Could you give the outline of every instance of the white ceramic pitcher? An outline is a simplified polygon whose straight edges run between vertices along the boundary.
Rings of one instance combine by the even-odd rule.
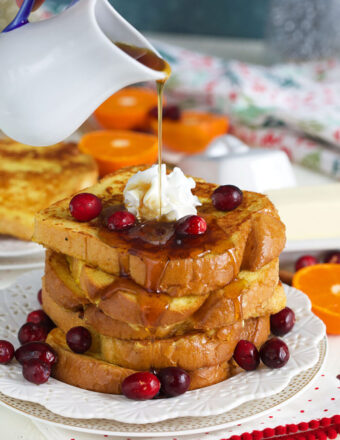
[[[116,11],[107,0],[81,0],[75,5],[56,16],[41,22],[27,24],[9,32],[0,34],[0,127],[9,137],[26,144],[38,146],[51,145],[63,140],[73,133],[90,115],[94,110],[114,92],[130,84],[165,78],[164,72],[153,70],[133,59],[111,42],[117,41],[148,48],[157,53],[147,40],[123,18]]]

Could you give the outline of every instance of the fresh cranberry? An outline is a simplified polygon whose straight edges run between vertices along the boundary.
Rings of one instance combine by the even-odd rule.
[[[41,306],[42,304],[42,290],[41,288],[38,292],[37,297],[38,301],[40,304]]]
[[[10,362],[13,358],[14,354],[14,349],[13,345],[9,342],[5,340],[0,340],[0,364],[6,364]]]
[[[279,312],[275,314],[271,315],[270,320],[271,333],[277,336],[283,336],[289,332],[290,332],[293,327],[295,323],[295,314],[293,310],[288,307],[286,307]]]
[[[81,326],[71,328],[66,335],[66,340],[68,345],[73,352],[78,353],[84,353],[90,349],[92,342],[92,337],[90,332],[86,328]]]
[[[69,209],[71,214],[76,220],[84,222],[85,221],[89,221],[97,217],[101,212],[102,208],[102,204],[100,199],[96,196],[92,194],[88,193],[81,193],[73,197],[69,205]]]
[[[184,370],[180,368],[176,367],[169,367],[160,370],[157,376],[160,379],[162,395],[163,394],[168,397],[174,397],[185,393],[188,389],[190,385],[190,377],[188,373]]]
[[[18,336],[19,341],[22,345],[27,343],[36,341],[40,342],[44,342],[48,334],[49,330],[48,328],[43,325],[30,322],[28,322],[21,327],[19,331]]]
[[[288,347],[284,341],[278,338],[270,338],[267,342],[263,344],[260,350],[260,356],[263,363],[270,368],[276,369],[284,366],[289,361],[290,355]]]
[[[183,217],[179,220],[176,225],[175,232],[178,237],[197,236],[205,233],[207,229],[207,225],[206,221],[202,217],[195,215],[191,215]]]
[[[127,211],[117,211],[111,215],[108,219],[107,221],[107,225],[108,229],[112,231],[116,230],[117,231],[122,231],[130,228],[135,224],[136,220],[135,216],[131,213]]]
[[[240,340],[236,346],[234,353],[234,359],[238,365],[242,368],[247,371],[251,371],[257,369],[260,362],[260,356],[258,351],[255,345],[249,341],[245,340]]]
[[[149,372],[137,372],[125,378],[122,384],[122,392],[127,398],[135,400],[146,400],[151,399],[157,395],[160,389],[160,382],[158,378],[153,374]]]
[[[33,359],[23,364],[23,375],[25,379],[37,385],[43,384],[43,383],[47,382],[50,376],[51,372],[51,368],[50,364],[37,359]]]
[[[33,359],[37,359],[43,362],[45,362],[51,365],[55,364],[57,361],[57,355],[53,348],[49,344],[42,342],[32,342],[25,344],[18,348],[15,352],[15,356],[17,360],[21,365]]]
[[[304,255],[298,259],[295,266],[295,270],[297,271],[305,267],[310,266],[317,264],[318,264],[318,260],[313,256],[309,255]]]
[[[336,252],[332,252],[326,255],[325,259],[325,263],[336,264],[340,264],[340,252],[338,251]]]
[[[46,327],[50,330],[55,326],[51,319],[49,317],[43,310],[39,309],[40,310],[31,311],[27,317],[27,322],[32,322],[32,323],[44,325]]]
[[[168,119],[172,120],[177,121],[181,119],[181,111],[178,105],[167,105],[163,107],[163,113],[162,111],[163,119]],[[158,116],[158,107],[156,106],[149,111],[149,115],[157,120]]]
[[[243,197],[243,192],[237,187],[233,185],[222,185],[215,190],[212,195],[212,201],[215,208],[220,211],[230,211],[235,209],[242,203]]]

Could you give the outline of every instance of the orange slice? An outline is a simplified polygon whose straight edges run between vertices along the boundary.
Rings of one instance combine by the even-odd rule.
[[[96,118],[103,127],[109,129],[120,129],[124,130],[133,129],[148,129],[149,123],[149,114],[150,109],[157,105],[157,92],[152,90],[140,87],[131,87],[119,91],[106,100],[94,113]]]
[[[165,146],[175,151],[184,152],[191,154],[198,153],[204,151],[210,142],[216,137],[226,133],[229,125],[227,117],[211,113],[192,111],[183,111],[179,120],[163,119],[163,141]],[[157,133],[158,129],[157,124],[157,119],[153,118],[151,121],[152,132]]]
[[[340,264],[319,264],[317,265],[309,266],[302,269],[295,273],[292,284],[296,288],[301,290],[308,295],[312,303],[312,310],[319,318],[323,320],[327,328],[327,333],[334,334],[340,334]]]
[[[123,167],[142,164],[151,164],[155,162],[157,158],[158,148],[158,141],[156,136],[149,134],[133,132],[131,131],[108,130],[104,131],[97,131],[88,133],[82,137],[79,143],[79,149],[84,153],[92,155],[98,163],[100,175],[102,176]]]

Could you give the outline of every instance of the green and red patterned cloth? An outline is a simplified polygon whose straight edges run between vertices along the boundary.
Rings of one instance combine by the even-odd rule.
[[[271,66],[263,66],[247,64],[239,61],[228,61],[214,57],[197,53],[156,41],[154,43],[164,57],[168,59],[174,69],[167,88],[167,94],[184,106],[209,108],[230,115],[232,122],[232,132],[250,145],[280,149],[286,152],[292,161],[321,172],[340,180],[340,61],[332,60],[295,64],[286,64]]]

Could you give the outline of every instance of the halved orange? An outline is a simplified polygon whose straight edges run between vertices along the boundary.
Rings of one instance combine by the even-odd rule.
[[[340,334],[340,264],[316,264],[318,265],[309,266],[302,269],[295,273],[292,283],[293,286],[307,294],[312,303],[312,310],[319,318],[323,320],[327,328],[327,333],[334,334]]]
[[[156,136],[149,134],[119,130],[107,130],[103,131],[97,131],[88,133],[82,137],[79,143],[79,149],[84,153],[92,155],[98,164],[99,170],[101,176],[127,166],[145,164],[151,164],[156,161],[158,152],[158,140]]]
[[[204,151],[208,145],[214,138],[227,132],[229,123],[227,117],[207,112],[189,111],[183,111],[179,120],[172,120],[167,118],[163,118],[163,141],[165,146],[175,151],[183,152],[191,154],[198,153]],[[156,117],[151,120],[151,128],[154,133],[158,133],[158,123]]]
[[[107,129],[119,129],[123,130],[136,129],[148,129],[149,125],[149,110],[157,105],[157,93],[156,91],[141,87],[130,87],[121,90],[114,94],[103,103],[94,113],[95,116],[101,125]]]

